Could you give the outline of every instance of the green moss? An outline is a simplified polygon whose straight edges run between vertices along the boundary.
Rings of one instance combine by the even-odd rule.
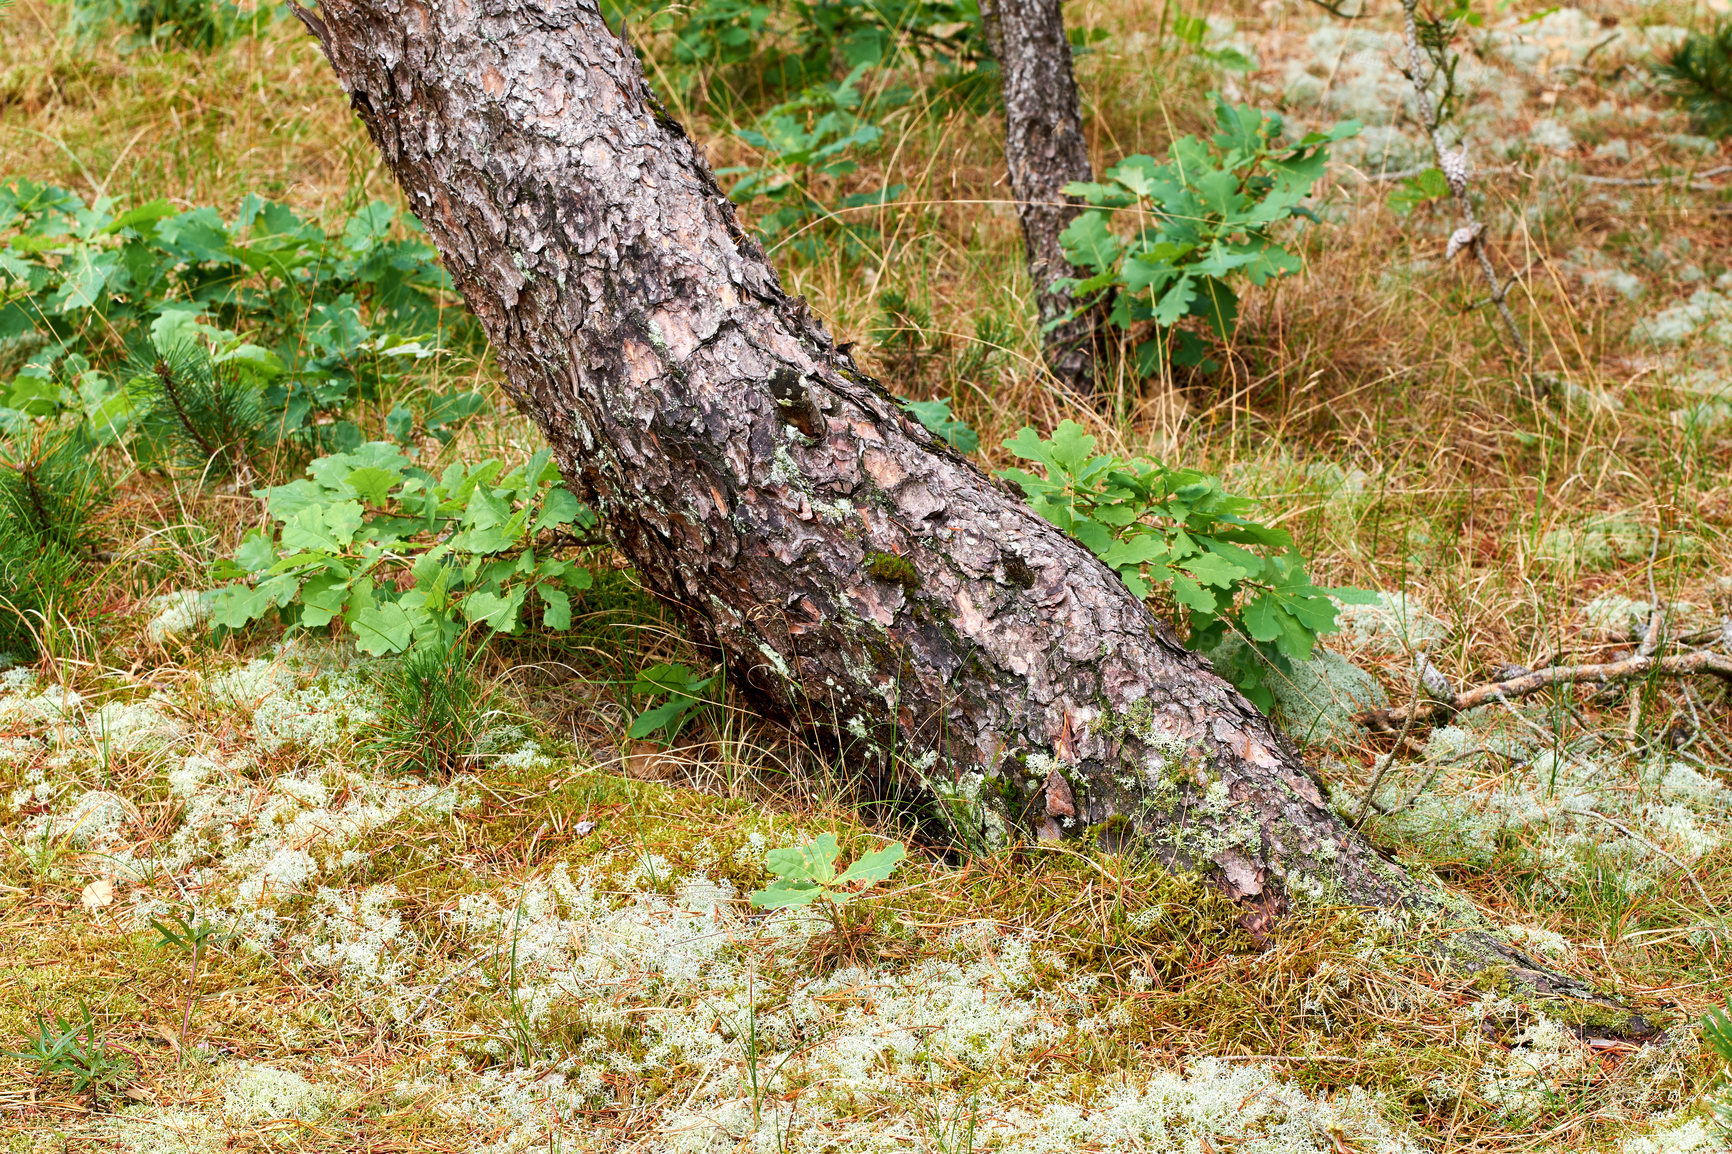
[[[894,554],[883,552],[874,552],[867,557],[865,568],[869,575],[878,580],[900,584],[906,590],[912,592],[920,587],[920,578],[912,563],[905,558]]]
[[[1484,992],[1500,995],[1508,995],[1516,988],[1506,965],[1489,965],[1473,973],[1473,987]]]
[[[1120,852],[1134,837],[1136,832],[1134,823],[1125,815],[1116,813],[1089,828],[1088,837],[1095,845],[1108,852]]]
[[[1605,1031],[1617,1035],[1624,1035],[1630,1032],[1633,1021],[1633,1013],[1626,1009],[1589,1002],[1573,1001],[1553,1001],[1541,1003],[1540,1010],[1554,1020],[1569,1026]]]

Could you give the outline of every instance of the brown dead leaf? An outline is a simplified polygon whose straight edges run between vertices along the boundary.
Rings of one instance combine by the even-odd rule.
[[[92,913],[113,903],[115,899],[115,890],[114,879],[107,877],[100,877],[88,883],[81,892],[81,904],[85,910]]]
[[[635,779],[651,781],[665,781],[675,776],[680,762],[654,743],[640,741],[632,743],[622,758],[622,768],[625,775]]]

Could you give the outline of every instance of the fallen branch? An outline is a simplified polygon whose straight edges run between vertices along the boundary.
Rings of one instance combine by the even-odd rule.
[[[1683,677],[1706,674],[1721,677],[1732,686],[1732,658],[1712,651],[1702,650],[1663,657],[1639,654],[1611,663],[1551,667],[1458,693],[1447,700],[1416,702],[1402,708],[1363,710],[1352,717],[1357,724],[1374,732],[1397,732],[1406,729],[1411,721],[1434,725],[1457,714],[1497,702],[1518,699],[1556,685],[1583,683],[1607,684],[1638,679],[1646,676]]]
[[[1668,176],[1645,178],[1623,178],[1580,173],[1569,174],[1572,179],[1591,184],[1627,187],[1655,187],[1679,185],[1687,190],[1718,191],[1722,189],[1722,185],[1695,183],[1700,180],[1732,173],[1732,164],[1687,174],[1682,177]]]

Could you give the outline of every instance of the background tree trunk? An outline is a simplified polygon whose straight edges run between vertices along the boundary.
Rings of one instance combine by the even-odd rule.
[[[960,838],[994,846],[1022,829],[1047,838],[1146,839],[1175,866],[1202,870],[1247,907],[1251,925],[1272,917],[1294,887],[1349,903],[1440,912],[1442,896],[1385,861],[1335,816],[1286,737],[1167,630],[1086,550],[927,433],[850,361],[799,299],[790,299],[692,143],[649,93],[638,58],[608,31],[591,0],[324,0],[319,15],[301,12],[494,346],[510,397],[542,427],[573,490],[594,506],[647,585],[681,611],[698,637],[719,647],[763,709],[787,723],[874,747],[919,781]],[[1537,972],[1527,957],[1479,931],[1455,935],[1457,946]]]
[[[1093,180],[1072,64],[1072,53],[1063,22],[1061,0],[981,0],[981,14],[989,46],[1000,67],[1006,127],[1005,150],[1013,196],[1016,202],[1042,326],[1074,308],[1070,293],[1051,291],[1053,280],[1078,274],[1065,257],[1058,237],[1079,210],[1063,191],[1068,182]],[[1048,369],[1067,386],[1078,392],[1091,392],[1095,384],[1100,317],[1091,311],[1042,334]]]

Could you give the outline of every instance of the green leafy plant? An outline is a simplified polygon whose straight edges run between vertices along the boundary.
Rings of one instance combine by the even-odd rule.
[[[1200,320],[1217,339],[1227,340],[1238,321],[1239,297],[1230,282],[1240,279],[1258,285],[1302,269],[1300,257],[1275,240],[1274,229],[1295,217],[1317,218],[1301,204],[1324,173],[1328,144],[1355,135],[1360,125],[1350,121],[1284,146],[1281,117],[1214,97],[1219,132],[1208,141],[1190,135],[1172,143],[1165,165],[1148,156],[1131,156],[1109,170],[1103,182],[1071,183],[1065,190],[1090,205],[1060,235],[1069,261],[1090,275],[1061,282],[1075,294],[1080,311],[1104,305],[1113,324],[1131,334],[1147,333],[1135,346],[1135,367],[1142,376],[1156,373],[1169,364],[1213,368],[1204,339],[1179,325],[1188,318]]]
[[[1702,1019],[1703,1037],[1719,1061],[1721,1066],[1716,1079],[1717,1093],[1711,1101],[1711,1111],[1723,1135],[1732,1136],[1732,1003],[1724,1009],[1710,1009]]]
[[[545,449],[514,470],[498,459],[450,464],[438,477],[419,467],[395,444],[374,441],[351,451],[313,460],[304,479],[258,491],[274,524],[248,534],[233,556],[213,566],[213,577],[230,582],[205,594],[212,624],[236,629],[275,610],[288,623],[309,629],[327,628],[340,619],[363,651],[379,655],[402,653],[416,641],[448,643],[468,626],[511,634],[523,628],[526,611],[538,602],[542,626],[558,631],[570,627],[572,594],[591,587],[590,571],[565,555],[594,543],[578,534],[593,528],[595,516],[558,483],[558,469]]]
[[[624,20],[650,34],[669,33],[669,85],[685,97],[708,96],[731,105],[747,93],[784,94],[863,65],[886,68],[902,64],[928,78],[941,95],[975,100],[992,70],[976,0],[700,0],[692,5],[606,1],[602,10],[612,24]]]
[[[973,453],[979,448],[979,436],[973,428],[953,415],[949,401],[936,399],[925,401],[905,401],[902,407],[917,419],[931,433],[962,453]]]
[[[854,904],[862,893],[888,878],[906,855],[904,845],[892,841],[877,851],[859,856],[846,870],[838,872],[839,847],[835,835],[826,833],[807,845],[770,850],[766,855],[766,866],[777,878],[769,885],[748,895],[751,906],[767,910],[803,907],[816,904],[830,924],[831,933],[811,942],[819,965],[841,957],[857,962],[859,942],[871,931],[871,917],[853,917]]]
[[[1013,455],[1041,466],[1039,473],[1013,467],[998,474],[1017,483],[1037,512],[1086,546],[1115,571],[1138,598],[1149,598],[1158,587],[1184,612],[1192,649],[1213,650],[1231,633],[1249,639],[1250,646],[1226,674],[1265,711],[1274,704],[1265,679],[1270,668],[1290,672],[1292,662],[1310,660],[1317,637],[1336,629],[1336,609],[1331,597],[1358,602],[1370,597],[1355,590],[1321,588],[1312,584],[1289,533],[1248,519],[1255,502],[1226,493],[1217,478],[1197,471],[1171,468],[1150,460],[1095,453],[1097,439],[1067,419],[1045,440],[1027,427],[1003,444]]]
[[[0,367],[0,427],[67,412],[82,416],[90,439],[103,445],[127,438],[142,419],[160,433],[179,423],[180,450],[202,439],[164,407],[166,389],[154,370],[161,359],[203,381],[236,414],[257,404],[259,429],[272,440],[289,439],[313,452],[353,448],[366,438],[345,415],[356,404],[379,400],[447,349],[475,333],[432,249],[411,219],[399,227],[395,208],[380,202],[364,207],[333,236],[281,206],[249,195],[231,221],[207,206],[182,212],[161,199],[122,211],[109,197],[88,203],[63,189],[15,179],[0,189],[0,348],[11,351]],[[195,364],[193,349],[202,348],[209,364]]]
[[[393,770],[410,770],[441,779],[449,779],[468,765],[490,703],[486,687],[475,673],[476,660],[458,638],[429,637],[394,662],[376,667],[372,677],[385,702],[377,721],[378,735],[370,744]]]
[[[1181,14],[1173,20],[1173,37],[1193,55],[1215,65],[1225,71],[1242,73],[1252,71],[1252,61],[1234,47],[1210,48],[1207,43],[1210,29],[1207,19],[1203,17]]]
[[[189,960],[189,971],[187,981],[187,994],[180,1033],[180,1052],[184,1054],[192,1013],[196,999],[198,975],[201,963],[209,950],[220,945],[231,935],[201,916],[195,923],[182,915],[171,911],[165,915],[166,920],[153,918],[149,922],[159,935],[157,945],[161,948],[175,949],[186,954]]]
[[[1656,69],[1673,94],[1685,107],[1699,131],[1717,140],[1732,135],[1732,18],[1721,18],[1711,31],[1690,33],[1669,58]]]
[[[1405,179],[1386,198],[1387,206],[1399,215],[1406,215],[1421,205],[1442,200],[1450,196],[1450,190],[1446,178],[1440,168],[1432,167]]]
[[[766,854],[766,866],[777,878],[770,885],[749,895],[750,905],[764,909],[802,907],[817,902],[831,922],[837,922],[840,911],[863,891],[887,879],[906,856],[905,846],[893,841],[880,850],[860,856],[845,870],[838,872],[836,866],[840,851],[835,835],[826,833],[807,845],[774,849]]]
[[[633,687],[633,696],[666,697],[665,701],[640,713],[628,730],[628,737],[640,739],[659,734],[663,746],[671,745],[686,725],[711,704],[712,688],[720,679],[716,674],[700,678],[686,665],[674,663],[658,663],[640,672]]]
[[[207,51],[243,35],[255,35],[272,21],[277,7],[266,3],[244,10],[228,0],[77,0],[73,7],[74,29],[87,39],[116,26],[132,30],[120,45],[125,50],[148,45],[154,47],[172,45]]]
[[[739,132],[741,138],[763,152],[763,163],[757,168],[737,167],[719,170],[718,175],[740,175],[729,196],[742,206],[762,197],[775,206],[757,217],[755,228],[768,246],[786,245],[810,259],[818,259],[826,245],[839,240],[846,256],[861,256],[877,231],[859,220],[844,218],[816,197],[820,180],[832,180],[855,172],[859,167],[852,154],[873,151],[883,135],[880,128],[860,115],[861,99],[857,86],[869,66],[862,63],[837,84],[817,84],[760,116],[756,128]],[[838,205],[842,211],[889,203],[899,197],[905,186],[899,185],[843,196]]]
[[[4,1056],[33,1066],[37,1077],[66,1083],[74,1094],[99,1094],[117,1084],[131,1068],[130,1060],[112,1052],[86,1005],[80,1002],[80,1019],[70,1019],[56,1012],[51,1020],[38,1013],[33,1030],[24,1036],[24,1049],[6,1051]]]

